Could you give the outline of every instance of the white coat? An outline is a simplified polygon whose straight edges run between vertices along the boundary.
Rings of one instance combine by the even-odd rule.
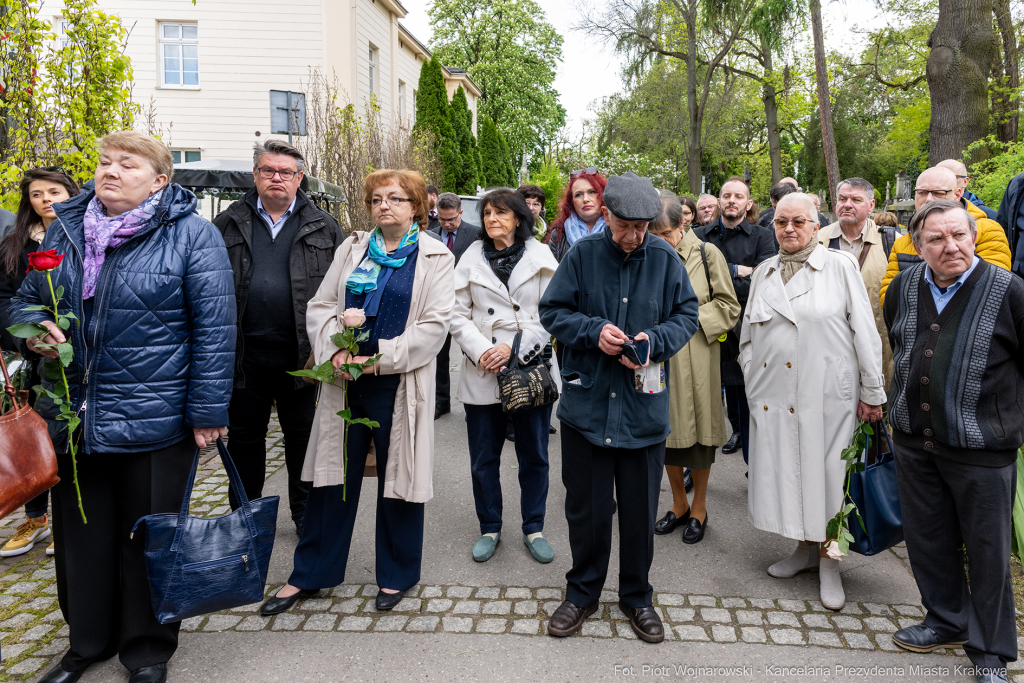
[[[454,300],[453,279],[455,258],[445,245],[421,233],[406,329],[399,337],[379,341],[380,374],[401,374],[401,379],[397,390],[385,477],[384,497],[401,499],[416,503],[425,503],[433,497],[435,378],[436,358],[448,334]],[[315,296],[308,303],[306,325],[317,365],[330,360],[339,349],[330,339],[342,329],[341,316],[345,308],[346,280],[366,254],[370,233],[356,232],[338,248],[333,262]],[[344,393],[340,387],[322,383],[301,477],[316,487],[342,484],[345,477],[343,451],[344,423],[336,414],[345,408]]]
[[[500,403],[496,375],[485,373],[477,364],[481,355],[497,344],[506,343],[511,347],[519,326],[524,330],[519,352],[520,363],[532,362],[550,341],[550,335],[540,323],[538,305],[558,265],[548,247],[532,239],[525,242],[525,253],[511,273],[507,288],[494,273],[483,253],[483,241],[478,241],[469,246],[455,270],[455,303],[450,332],[465,354],[456,397],[459,401],[473,405],[490,405]]]
[[[779,255],[764,262],[753,273],[741,333],[739,361],[744,374],[750,414],[750,438],[748,504],[749,519],[756,528],[799,540],[824,542],[827,522],[838,512],[843,500],[845,465],[840,452],[849,445],[857,422],[858,400],[874,406],[885,402],[881,343],[866,290],[855,257],[820,245],[788,283],[783,285]]]

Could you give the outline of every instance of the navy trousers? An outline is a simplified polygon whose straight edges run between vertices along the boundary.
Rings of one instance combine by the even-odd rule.
[[[343,500],[343,485],[312,487],[307,500],[301,539],[295,551],[293,571],[288,581],[291,585],[305,589],[330,588],[343,583],[371,438],[376,447],[378,482],[376,512],[376,583],[381,588],[407,590],[420,580],[424,526],[424,504],[383,497],[384,483],[395,399],[400,375],[364,375],[350,384],[348,394],[353,417],[370,419],[379,423],[379,427],[372,429],[362,425],[352,425],[348,439],[347,500]]]
[[[524,411],[507,416],[499,403],[488,405],[475,405],[465,404],[474,500],[482,534],[501,532],[503,504],[500,480],[500,458],[505,441],[506,425],[510,417],[514,428],[515,438],[514,446],[518,462],[518,476],[521,490],[520,501],[523,534],[531,534],[543,531],[549,482],[548,442],[551,406]]]
[[[726,398],[730,413],[734,405],[737,412],[743,457],[745,463],[748,463],[749,433],[749,408],[744,385],[726,385],[725,390]]]

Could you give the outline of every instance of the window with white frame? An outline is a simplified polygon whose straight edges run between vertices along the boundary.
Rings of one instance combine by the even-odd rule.
[[[370,45],[368,52],[368,56],[369,64],[368,68],[369,86],[369,92],[372,94],[376,92],[376,86],[377,49]]]
[[[184,162],[194,162],[202,160],[201,151],[199,150],[188,150],[177,149],[171,150],[173,161],[173,163],[178,164]]]
[[[159,23],[162,86],[172,88],[195,88],[199,86],[198,26],[194,23]]]
[[[57,49],[67,47],[70,45],[70,39],[68,36],[68,30],[70,27],[70,22],[62,16],[58,16],[55,20],[55,25],[57,36]]]

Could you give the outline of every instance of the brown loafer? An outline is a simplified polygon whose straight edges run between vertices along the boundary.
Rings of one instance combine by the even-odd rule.
[[[587,608],[580,608],[567,599],[558,607],[549,620],[548,629],[549,634],[556,637],[568,637],[580,629],[587,618],[595,613],[598,607],[598,602]]]
[[[661,620],[653,605],[639,608],[631,608],[620,601],[619,606],[620,610],[627,615],[633,630],[640,639],[652,643],[658,643],[664,641],[664,628]]]

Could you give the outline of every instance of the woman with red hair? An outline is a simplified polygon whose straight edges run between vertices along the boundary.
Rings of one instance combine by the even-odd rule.
[[[562,199],[558,216],[552,224],[544,241],[548,244],[556,260],[560,262],[569,249],[579,238],[603,231],[606,225],[602,214],[603,202],[602,198],[607,180],[599,174],[595,166],[586,169],[572,172],[570,182]]]

